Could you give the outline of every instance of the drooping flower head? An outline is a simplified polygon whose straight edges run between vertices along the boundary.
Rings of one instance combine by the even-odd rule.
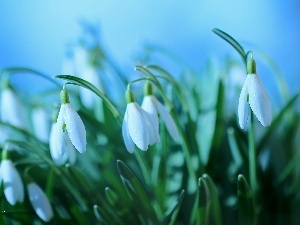
[[[50,221],[53,217],[53,210],[51,205],[46,195],[42,189],[34,182],[31,180],[29,180],[27,186],[27,190],[29,199],[32,206],[36,213],[42,220],[46,222]]]
[[[152,119],[153,123],[154,121],[154,126],[158,133],[159,125],[159,121],[158,114],[161,116],[164,121],[164,122],[169,133],[174,140],[178,140],[179,134],[177,128],[173,119],[170,114],[165,108],[157,99],[153,94],[151,82],[147,81],[144,87],[144,95],[143,101],[141,107],[149,114]]]
[[[124,117],[123,121],[122,130],[123,138],[128,152],[133,153],[134,149],[134,144],[140,149],[144,151],[148,150],[148,146],[160,141],[160,139],[157,128],[155,127],[153,119],[135,102],[133,94],[130,90],[127,90],[125,96],[126,96],[127,106]]]
[[[60,94],[61,100],[61,105],[59,113],[57,119],[56,127],[54,131],[56,138],[55,144],[56,146],[56,151],[61,155],[63,155],[65,151],[64,144],[64,133],[66,132],[72,144],[80,153],[84,153],[86,150],[86,132],[85,127],[81,119],[76,111],[75,111],[70,103],[67,91],[63,89]]]
[[[256,65],[254,60],[250,59],[247,63],[247,76],[240,95],[239,100],[238,110],[239,124],[243,130],[246,126],[249,114],[249,108],[248,103],[250,107],[254,114],[263,126],[268,126],[271,124],[272,118],[271,103],[268,95],[256,72]]]
[[[22,203],[24,200],[24,188],[22,180],[18,172],[13,163],[8,157],[8,153],[6,149],[4,149],[2,153],[2,159],[0,167],[0,185],[2,181],[3,182],[4,192],[4,194],[7,200],[11,205],[15,205],[18,202]]]
[[[50,135],[49,145],[50,151],[51,156],[55,164],[59,166],[64,164],[68,161],[70,164],[74,164],[76,161],[76,151],[70,140],[69,136],[68,136],[67,132],[64,132],[62,140],[56,137],[59,137],[57,126],[57,122],[56,121],[52,123],[52,125]],[[63,141],[62,149],[63,148],[64,148],[62,156],[59,152],[57,148],[57,141]]]
[[[25,113],[23,105],[19,97],[10,85],[7,79],[4,79],[4,81],[2,81],[1,87],[0,104],[1,102],[0,108],[0,112],[1,120],[15,126],[22,128],[26,128],[27,126],[27,121],[25,118]]]

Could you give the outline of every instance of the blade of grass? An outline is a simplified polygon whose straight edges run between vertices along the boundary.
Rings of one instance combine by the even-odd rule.
[[[227,42],[239,53],[242,58],[242,59],[246,66],[246,54],[242,46],[232,37],[228,34],[221,30],[217,28],[213,28],[212,31]]]
[[[254,208],[253,195],[248,183],[243,175],[240,174],[238,177],[237,187],[238,191],[237,190],[238,198],[238,206],[239,224],[242,225],[255,225],[257,224],[256,219]]]

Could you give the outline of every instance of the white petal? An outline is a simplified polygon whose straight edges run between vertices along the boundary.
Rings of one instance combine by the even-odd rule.
[[[76,151],[70,140],[69,136],[66,134],[65,136],[64,134],[65,144],[65,149],[68,161],[71,164],[75,164],[77,156],[76,155]]]
[[[154,118],[150,116],[147,112],[142,109],[140,111],[144,118],[146,122],[148,131],[149,139],[149,144],[152,145],[158,142],[160,142],[160,137],[158,131],[158,124],[154,124],[156,123],[151,119]]]
[[[91,83],[96,87],[102,92],[103,92],[103,86],[100,80],[99,75],[95,67],[87,66],[86,66],[84,70],[82,72],[82,78]],[[83,105],[87,108],[91,108],[95,107],[95,103],[97,100],[101,100],[99,97],[89,90],[85,88],[80,88],[79,91],[80,98],[82,101]]]
[[[27,127],[26,124],[24,107],[23,109],[21,102],[16,94],[10,89],[7,88],[2,90],[1,95],[1,108],[0,106],[1,112],[1,121],[6,122],[18,127],[25,128]]]
[[[158,118],[158,113],[157,109],[155,105],[156,99],[154,96],[150,95],[151,96],[144,96],[141,106],[141,108],[145,110],[151,117],[153,122],[154,122],[154,126],[158,128],[159,119]]]
[[[64,144],[65,146],[63,135],[64,137],[64,132],[67,132],[63,129],[65,125],[65,117],[64,119],[65,112],[65,108],[63,103],[60,108],[60,109],[57,120],[55,128],[53,131],[54,132],[53,134],[56,140],[55,139],[55,143],[57,150],[58,154],[62,155],[66,152],[65,151]]]
[[[75,69],[78,74],[83,74],[84,71],[88,63],[88,53],[86,49],[82,46],[76,46],[76,48],[74,50],[74,59]]]
[[[248,76],[247,76],[244,84],[240,94],[238,108],[238,114],[239,124],[242,129],[245,129],[247,123],[249,112],[249,105],[247,101],[248,91],[248,83],[249,81]]]
[[[127,111],[128,115],[127,120],[127,125],[130,136],[132,140],[137,146],[139,148],[144,151],[148,150],[149,140],[149,135],[146,122],[141,112],[142,109],[140,107],[136,102],[132,102],[127,104]]]
[[[3,181],[4,189],[4,193],[7,200],[11,205],[15,205],[17,201],[23,201],[24,199],[24,193],[18,193],[22,191],[24,192],[23,188],[23,184],[18,172],[15,168],[11,160],[2,160],[1,167],[1,172]]]
[[[272,116],[271,105],[269,97],[264,87],[259,78],[256,74],[250,74],[249,77],[249,82],[248,86],[249,94],[249,102],[251,109],[263,126],[268,126],[270,125],[272,120]]]
[[[50,221],[53,217],[53,212],[52,207],[47,197],[44,192],[36,183],[32,182],[27,185],[28,195],[30,202],[36,213],[42,220],[46,222]]]
[[[78,114],[69,103],[67,104],[62,104],[65,108],[64,120],[66,125],[68,134],[71,141],[74,146],[80,153],[84,153],[86,150],[86,132],[85,127],[81,119]]]
[[[50,124],[50,120],[48,115],[49,115],[45,108],[35,108],[32,112],[32,121],[34,129],[34,132],[38,139],[42,140],[40,141],[48,142],[49,138]]]
[[[167,129],[169,133],[173,139],[173,140],[177,140],[179,137],[179,135],[178,130],[174,121],[170,114],[160,102],[156,99],[156,105],[159,112],[159,113],[163,119],[165,123]]]
[[[67,160],[67,154],[65,150],[64,149],[63,137],[61,138],[60,139],[60,135],[58,132],[57,123],[53,123],[52,126],[50,134],[50,138],[49,143],[50,153],[54,163],[59,166],[59,165],[63,165]],[[61,150],[59,151],[57,147],[58,146],[62,147],[61,148]],[[63,152],[62,156],[59,152]],[[55,143],[58,141],[60,144]]]
[[[127,110],[126,110],[123,121],[122,128],[122,132],[123,138],[126,148],[129,153],[133,153],[134,149],[134,143],[131,138],[129,134],[128,127],[128,118],[127,120],[128,115]]]
[[[24,201],[24,188],[23,183],[19,174],[17,170],[16,169],[14,170],[15,176],[14,174],[17,190],[16,189],[17,195],[17,201],[21,203]]]

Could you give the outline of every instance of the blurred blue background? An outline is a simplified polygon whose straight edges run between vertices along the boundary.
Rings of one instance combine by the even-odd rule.
[[[150,43],[157,44],[173,52],[180,57],[190,66],[194,68],[200,68],[208,57],[223,58],[227,53],[239,57],[229,45],[210,31],[212,27],[220,28],[234,37],[248,50],[260,51],[270,56],[275,62],[286,79],[292,94],[298,92],[300,88],[300,2],[296,0],[283,1],[259,0],[246,1],[236,0],[212,0],[208,1],[200,0],[181,1],[177,0],[153,0],[149,1],[129,0],[125,1],[109,0],[92,0],[82,1],[76,0],[60,1],[56,0],[48,1],[34,0],[26,1],[19,1],[1,0],[0,7],[0,68],[12,66],[22,66],[36,69],[52,76],[61,73],[62,62],[66,49],[66,45],[76,39],[80,33],[81,29],[78,22],[83,19],[99,26],[101,33],[101,41],[106,49],[122,69],[131,73],[134,63],[134,55],[140,51],[144,43]],[[267,66],[258,64],[258,73],[270,92],[275,92],[270,70]],[[22,80],[19,85],[32,89],[36,86],[31,82]]]

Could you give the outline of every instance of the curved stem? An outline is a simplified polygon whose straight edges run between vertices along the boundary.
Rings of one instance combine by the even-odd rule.
[[[188,105],[182,93],[182,91],[179,84],[176,81],[171,74],[162,68],[158,66],[154,65],[148,65],[150,66],[146,66],[146,68],[149,68],[157,71],[164,75],[162,76],[156,76],[156,77],[165,79],[166,80],[173,85],[174,85],[176,91],[182,104],[182,105],[184,112],[188,112]]]
[[[128,89],[130,89],[131,84],[141,81],[150,81],[155,83],[155,81],[148,78],[141,78],[134,80],[128,83],[127,88]]]
[[[13,75],[15,73],[20,73],[24,72],[25,73],[29,73],[33,75],[36,75],[45,79],[49,81],[58,87],[61,88],[61,85],[50,77],[38,71],[31,69],[23,67],[8,67],[10,68],[5,68],[0,71],[0,74],[7,73]]]

